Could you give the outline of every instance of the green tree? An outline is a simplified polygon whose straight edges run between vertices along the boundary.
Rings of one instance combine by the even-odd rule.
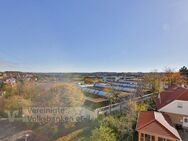
[[[182,76],[186,83],[188,83],[188,71],[187,67],[183,66],[179,71],[181,75]]]
[[[103,118],[99,120],[99,125],[104,127],[108,127],[112,130],[116,137],[118,141],[124,141],[122,140],[130,141],[134,141],[134,133],[136,118],[137,115],[135,111],[134,114],[135,113],[134,115],[132,111],[131,113],[128,108],[128,111],[126,113],[118,115],[112,115],[104,117]],[[134,108],[136,108],[135,106]],[[134,111],[136,110],[132,110]]]
[[[116,141],[117,140],[115,134],[111,128],[103,126],[99,126],[101,127],[97,128],[92,132],[91,141]]]
[[[188,77],[188,71],[187,67],[183,66],[179,71],[181,75],[183,75],[187,77]]]

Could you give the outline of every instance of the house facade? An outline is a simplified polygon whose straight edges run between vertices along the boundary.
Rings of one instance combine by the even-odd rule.
[[[166,113],[170,117],[173,124],[176,125],[180,125],[184,127],[184,128],[188,128],[188,89],[181,87],[175,86],[173,86],[171,87],[159,94],[156,102],[157,108],[158,111]]]
[[[11,87],[15,87],[16,85],[16,79],[14,78],[9,78],[5,80],[4,83],[10,85]]]
[[[168,116],[158,112],[140,112],[138,116],[136,129],[138,133],[138,141],[182,141],[182,140],[179,134],[172,124]]]

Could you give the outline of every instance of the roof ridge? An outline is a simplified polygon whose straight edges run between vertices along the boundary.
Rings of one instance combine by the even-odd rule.
[[[169,101],[159,108],[160,109],[167,105],[168,105],[179,98],[181,96],[185,93],[188,89],[181,87],[176,87],[179,88],[183,88],[184,89],[183,92],[182,92],[173,98],[169,100]],[[173,91],[164,91],[158,94],[161,96],[161,93],[165,92],[163,93],[168,93],[168,92],[172,94],[169,96],[169,97],[173,95],[175,95],[173,94],[178,92],[175,90]],[[161,100],[161,99],[162,98],[158,99]]]
[[[167,130],[169,130],[167,131],[171,133],[169,134],[171,134],[177,138],[178,140],[179,138],[175,135],[167,128],[161,123],[157,120],[155,120],[155,121]]]
[[[155,114],[156,113],[160,113],[168,125],[177,131],[173,126],[169,124],[169,123],[165,118],[163,114],[159,112],[154,112],[154,116],[156,121],[161,125],[163,126],[161,127],[163,127],[167,130],[178,139],[182,140],[181,139],[181,137],[176,135],[174,134],[176,133],[174,133],[161,123],[160,120],[157,120]],[[179,134],[178,131],[177,133]]]

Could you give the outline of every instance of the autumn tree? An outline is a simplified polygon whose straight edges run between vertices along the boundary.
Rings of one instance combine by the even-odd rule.
[[[102,90],[108,94],[107,96],[108,100],[108,101],[110,105],[110,112],[111,114],[111,110],[112,104],[114,104],[118,102],[120,102],[120,97],[119,96],[120,92],[112,88],[105,88]]]
[[[81,91],[79,87],[78,87],[73,83],[62,83],[58,84],[54,84],[56,85],[50,87],[49,89],[41,91],[43,90],[41,88],[40,92],[37,95],[33,100],[33,104],[36,106],[50,106],[59,107],[57,106],[66,107],[79,107],[83,104],[85,99],[84,98],[83,92]]]
[[[185,83],[180,73],[179,72],[175,72],[174,70],[170,68],[166,68],[165,71],[164,75],[163,80],[166,84],[170,86],[171,85],[175,84],[180,85]]]
[[[11,87],[11,86],[7,84],[3,84],[2,88],[2,92],[3,90],[5,92],[5,96],[4,94],[5,98],[8,98],[9,97],[17,94],[17,90],[16,87]]]
[[[161,78],[162,78],[160,74],[156,72],[153,72],[145,74],[143,80],[145,84],[151,91],[151,92],[155,93],[159,93],[160,91]]]
[[[133,96],[134,97],[143,96],[144,95],[145,85],[145,84],[143,79],[139,79],[138,81],[137,79],[137,85],[136,90]]]
[[[16,95],[13,96],[9,97],[4,100],[4,103],[3,108],[4,112],[8,111],[11,112],[15,111],[19,111],[19,115],[22,116],[23,112],[22,114],[23,111],[21,110],[26,109],[31,106],[31,101],[23,98],[23,97]]]

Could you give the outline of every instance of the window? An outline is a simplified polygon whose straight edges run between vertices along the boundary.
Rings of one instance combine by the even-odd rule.
[[[158,141],[166,141],[166,139],[164,138],[158,137]]]
[[[188,123],[188,118],[184,118],[184,122],[187,123]]]
[[[144,141],[144,135],[145,134],[141,133],[141,141]]]
[[[152,136],[152,140],[150,141],[155,141],[155,136]]]
[[[171,141],[173,140],[162,138],[163,137],[158,137],[158,141]]]
[[[146,134],[145,135],[145,141],[150,141],[150,135]]]
[[[177,104],[177,108],[183,108],[183,104],[179,102]]]

